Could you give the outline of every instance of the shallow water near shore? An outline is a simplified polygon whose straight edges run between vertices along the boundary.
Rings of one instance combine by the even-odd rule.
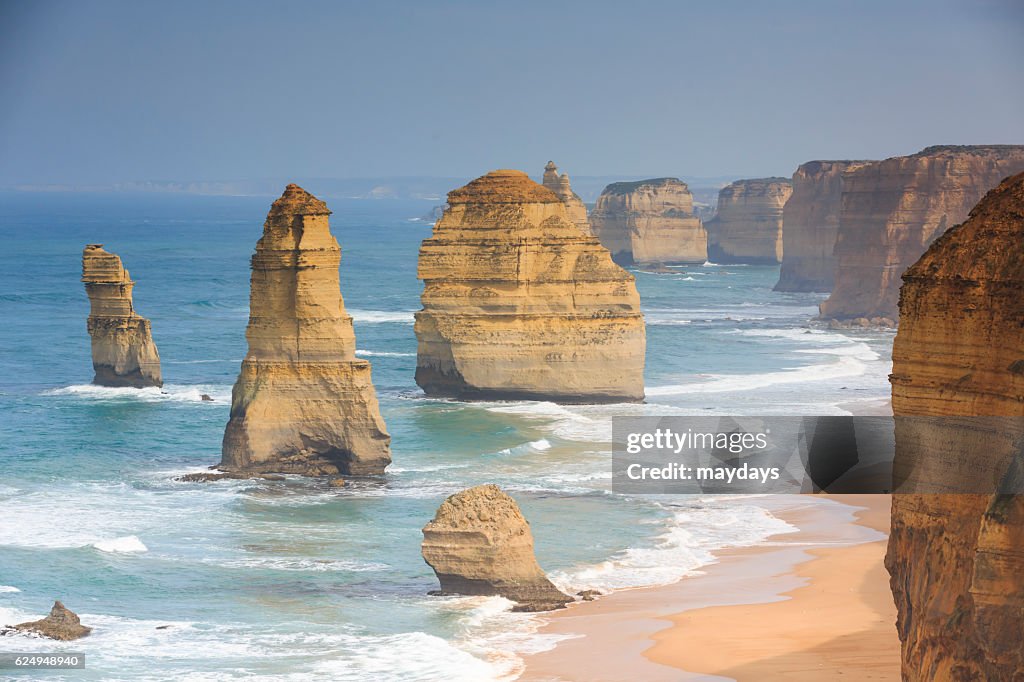
[[[510,613],[499,598],[431,598],[437,580],[419,556],[420,530],[445,496],[473,484],[496,482],[517,498],[533,528],[539,561],[566,591],[619,589],[674,582],[709,562],[715,549],[756,544],[787,528],[756,498],[626,497],[612,493],[609,442],[613,414],[842,414],[842,406],[887,396],[892,333],[828,330],[809,324],[820,295],[772,293],[778,267],[705,265],[653,271],[634,268],[648,326],[646,405],[562,406],[538,402],[466,403],[426,399],[413,382],[416,346],[412,324],[421,286],[415,277],[417,250],[431,227],[418,219],[432,202],[328,199],[334,232],[342,245],[342,291],[355,325],[360,355],[371,360],[384,418],[393,437],[394,464],[380,481],[355,481],[341,490],[304,478],[186,484],[172,478],[217,463],[233,383],[245,350],[250,256],[272,198],[147,195],[35,195],[0,195],[0,231],[6,247],[0,259],[0,437],[0,625],[38,618],[59,597],[95,630],[89,638],[68,644],[3,637],[0,650],[84,651],[88,667],[66,679],[488,680],[514,677],[520,669],[519,655],[553,646],[558,638],[534,632],[544,616]],[[85,323],[89,305],[79,280],[81,248],[99,242],[120,255],[135,281],[135,308],[151,320],[167,384],[160,390],[94,388]]]

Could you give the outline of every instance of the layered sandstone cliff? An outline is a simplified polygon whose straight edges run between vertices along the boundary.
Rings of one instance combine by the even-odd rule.
[[[569,176],[565,173],[559,174],[557,167],[553,161],[549,161],[545,167],[542,182],[543,186],[554,192],[565,205],[568,218],[585,233],[590,232],[586,206],[582,200],[571,188]]]
[[[516,502],[496,485],[481,485],[463,491],[447,498],[438,509],[433,520],[423,528],[422,556],[435,572],[443,593],[471,595],[499,595],[518,603],[518,610],[538,611],[559,608],[574,600],[557,589],[548,579],[535,559],[532,533]]]
[[[995,145],[991,146],[952,146],[930,147],[914,155],[873,162],[844,174],[839,231],[834,251],[837,262],[835,285],[831,295],[821,306],[821,317],[837,319],[896,317],[901,274],[923,254],[931,242],[948,229],[964,220],[973,206],[1005,177],[1024,170],[1024,146]]]
[[[774,287],[774,291],[797,292],[831,292],[834,283],[836,263],[833,253],[839,227],[843,173],[870,162],[864,161],[836,161],[818,160],[800,165],[792,177],[793,191],[783,208],[783,256],[778,283]]]
[[[772,177],[737,181],[723,188],[719,193],[716,216],[707,225],[709,259],[717,263],[740,263],[761,264],[780,263],[783,257],[783,208],[792,193],[792,181],[787,178]]]
[[[104,250],[100,244],[89,244],[83,251],[83,273],[82,277],[91,306],[87,327],[91,340],[93,366],[95,375],[92,383],[105,386],[142,388],[162,385],[161,366],[158,352],[152,338],[149,320],[137,314],[134,309],[132,292],[134,284],[118,256]]]
[[[686,183],[674,178],[659,178],[634,182],[614,183],[606,187],[599,198],[590,219],[592,232],[611,253],[614,260],[621,263],[704,263],[707,259],[707,234],[700,219],[694,215],[692,196]]]
[[[252,260],[250,318],[246,333],[249,348],[232,393],[231,416],[224,435],[222,470],[252,473],[271,472],[313,475],[344,473],[360,475],[382,473],[390,461],[389,438],[380,414],[369,361],[357,358],[352,318],[346,313],[339,289],[340,248],[329,229],[327,204],[292,183],[272,206]]]
[[[1024,244],[1024,172],[1005,181],[978,204],[966,222],[941,236],[906,273],[900,301],[901,322],[893,352],[893,410],[897,416],[895,476],[914,485],[893,497],[892,528],[886,562],[898,611],[898,628],[903,647],[903,679],[915,682],[938,680],[1019,680],[1024,678],[1024,495],[994,494],[996,483],[1016,477],[1020,490],[1020,447],[1024,409]],[[923,494],[946,491],[972,494]]]
[[[418,346],[416,381],[428,395],[478,399],[537,399],[564,402],[642,401],[645,333],[634,277],[613,263],[606,249],[569,220],[562,200],[520,171],[501,170],[492,172],[448,194],[449,207],[420,249],[418,276],[424,281],[423,309],[415,315]]]

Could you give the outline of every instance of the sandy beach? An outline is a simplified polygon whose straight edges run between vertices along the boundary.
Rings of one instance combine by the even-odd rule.
[[[836,497],[780,496],[767,502],[774,514],[800,530],[775,536],[761,546],[720,552],[718,562],[703,569],[703,573],[664,587],[623,591],[552,615],[542,631],[573,636],[551,650],[528,657],[522,680],[587,682],[643,679],[650,682],[710,680],[899,680],[899,644],[894,624],[896,615],[883,564],[891,498],[881,495]]]

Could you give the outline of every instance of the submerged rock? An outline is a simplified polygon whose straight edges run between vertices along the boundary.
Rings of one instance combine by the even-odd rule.
[[[381,474],[390,462],[390,439],[380,414],[369,361],[355,357],[356,347],[352,319],[346,312],[339,288],[340,249],[329,228],[327,204],[292,183],[272,206],[252,260],[250,319],[246,333],[249,349],[232,392],[231,416],[224,435],[221,468],[226,471],[247,473],[270,472],[310,475]]]
[[[463,491],[447,498],[440,506],[433,520],[423,528],[422,556],[435,572],[440,583],[442,594],[481,595],[498,595],[517,602],[516,611],[538,611],[562,608],[574,599],[560,591],[550,582],[535,559],[532,533],[516,502],[496,485],[481,485]]]
[[[788,178],[772,177],[757,179],[739,180],[723,188],[719,193],[716,216],[707,223],[708,239],[708,258],[716,263],[727,264],[767,264],[778,263],[783,260],[783,209],[792,192],[792,181]]]
[[[160,358],[151,334],[150,321],[135,312],[132,293],[134,283],[117,255],[104,250],[101,244],[89,244],[84,248],[82,260],[83,266],[82,277],[91,306],[87,327],[91,340],[93,366],[95,375],[92,383],[103,386],[144,388],[162,386]]]
[[[545,167],[542,185],[554,193],[565,204],[567,216],[583,232],[589,234],[591,230],[589,225],[586,206],[580,197],[571,189],[569,176],[565,173],[559,174],[557,167],[553,161],[549,161]]]
[[[78,615],[68,609],[59,601],[55,601],[49,615],[37,621],[23,623],[12,626],[14,630],[33,633],[56,640],[66,641],[75,640],[86,636],[91,632],[91,628],[81,625]]]
[[[435,226],[432,237],[423,241],[420,252],[418,276],[424,281],[423,310],[416,314],[415,332],[418,340],[416,382],[428,395],[475,399],[535,399],[559,402],[613,402],[642,400],[645,335],[634,278],[612,262],[607,250],[568,219],[564,204],[557,196],[519,171],[503,170],[492,172],[448,194],[449,208]]]

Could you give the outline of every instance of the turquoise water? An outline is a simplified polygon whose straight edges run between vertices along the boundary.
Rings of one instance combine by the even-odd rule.
[[[494,481],[516,496],[533,527],[539,561],[566,590],[624,588],[673,582],[712,560],[709,552],[722,546],[753,544],[786,527],[758,499],[628,498],[610,493],[610,417],[615,414],[839,414],[854,401],[884,398],[888,391],[890,333],[837,333],[809,326],[819,296],[772,293],[777,267],[704,265],[654,273],[635,270],[648,326],[647,405],[559,406],[547,403],[464,403],[427,400],[413,383],[416,344],[412,324],[421,286],[415,278],[417,249],[431,227],[419,220],[431,202],[330,199],[333,230],[343,247],[342,292],[355,322],[359,353],[368,358],[393,443],[394,463],[385,479],[332,490],[319,481],[176,483],[172,477],[216,463],[230,404],[230,389],[245,351],[250,256],[271,198],[41,194],[0,196],[0,320],[0,625],[40,617],[58,597],[96,629],[89,638],[70,644],[0,638],[0,651],[79,651],[87,654],[87,669],[65,679],[489,680],[515,677],[521,654],[554,646],[556,639],[534,632],[544,617],[510,613],[501,598],[427,598],[437,581],[419,556],[420,530],[446,495],[473,484]],[[79,279],[81,248],[94,241],[119,254],[134,278],[136,309],[151,319],[166,384],[162,390],[94,388],[85,322],[89,306]]]

